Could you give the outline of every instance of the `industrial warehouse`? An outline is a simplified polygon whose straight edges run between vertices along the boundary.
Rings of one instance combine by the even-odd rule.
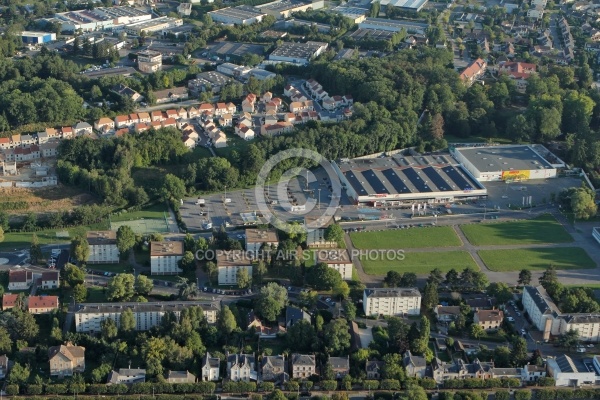
[[[487,197],[487,189],[473,177],[469,172],[453,162],[454,160],[448,155],[408,156],[397,154],[390,157],[362,159],[343,159],[333,165],[348,196],[359,204],[369,203],[374,205],[387,204],[392,205],[409,204],[413,202],[446,203],[458,200],[469,200]]]
[[[491,181],[518,181],[534,179],[556,178],[558,168],[564,168],[565,164],[551,153],[542,145],[516,145],[514,146],[501,146],[479,147],[459,148],[451,149],[451,153],[460,164],[480,182]]]

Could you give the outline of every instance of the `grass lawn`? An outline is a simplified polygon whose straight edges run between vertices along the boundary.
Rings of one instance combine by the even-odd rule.
[[[581,247],[566,247],[564,248],[546,248],[503,250],[483,250],[478,252],[483,261],[491,271],[519,271],[523,269],[536,270],[544,270],[552,265],[557,269],[584,269],[595,268],[596,264]]]
[[[445,273],[452,269],[461,270],[467,267],[479,270],[477,265],[468,252],[464,251],[450,251],[446,252],[431,252],[417,253],[405,252],[405,260],[397,260],[393,261],[368,259],[370,257],[364,256],[360,258],[366,274],[384,276],[388,271],[393,270],[400,273],[411,272],[422,275],[429,274],[431,270],[438,268]]]
[[[164,219],[164,213],[167,212],[167,206],[163,203],[158,203],[146,208],[139,211],[129,212],[124,212],[119,215],[111,215],[110,219],[114,222],[126,221],[140,219]]]
[[[230,130],[225,129],[223,133],[226,133],[227,141],[227,147],[218,148],[214,148],[215,153],[220,157],[229,157],[234,150],[241,154],[243,154],[245,150],[252,141],[247,141],[243,139],[236,135]]]
[[[509,222],[463,225],[460,227],[469,241],[475,245],[501,245],[524,244],[557,243],[564,243],[573,242],[572,238],[558,222],[550,214],[545,214],[533,219]]]
[[[144,250],[136,251],[134,251],[134,255],[136,262],[143,265],[148,266],[150,265],[150,258],[149,249],[145,248]]]
[[[91,287],[87,287],[87,295],[86,302],[95,303],[100,303],[109,301],[106,298],[105,292],[105,288],[100,286],[89,286]]]
[[[67,229],[68,230],[70,238],[56,237],[56,231],[63,231],[60,229],[45,230],[35,232],[41,245],[60,243],[69,243],[73,237],[84,234],[89,230],[97,229],[102,230],[108,229],[108,220],[104,223],[100,223],[88,226],[83,226]],[[0,243],[0,251],[11,251],[15,249],[29,249],[34,232],[5,232],[4,237],[4,241]]]
[[[395,249],[416,248],[461,246],[461,242],[451,226],[443,226],[439,227],[432,227],[414,228],[399,230],[355,232],[350,234],[351,239],[355,247],[359,249]]]

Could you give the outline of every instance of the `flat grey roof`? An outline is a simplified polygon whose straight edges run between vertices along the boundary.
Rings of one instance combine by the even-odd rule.
[[[170,311],[172,312],[181,311],[185,308],[196,306],[202,307],[204,311],[213,310],[217,311],[220,309],[217,303],[212,303],[204,301],[171,301],[169,302],[150,302],[144,303],[134,302],[112,303],[78,303],[76,313],[85,314],[97,314],[121,312],[127,309],[130,309],[134,312],[165,312]]]
[[[264,55],[264,46],[260,45],[244,43],[234,42],[222,42],[212,47],[209,52],[214,53],[220,55],[232,55],[236,56],[241,57],[249,53],[259,55]]]
[[[379,297],[383,298],[398,297],[421,297],[421,294],[417,288],[373,288],[369,289],[364,290],[367,297]]]
[[[241,6],[230,8],[225,8],[214,11],[208,12],[209,15],[218,15],[223,16],[229,18],[233,18],[243,20],[251,19],[265,14],[253,8],[249,7]]]
[[[382,0],[381,5],[391,6],[404,9],[415,11],[419,11],[429,0]]]
[[[415,31],[423,31],[429,27],[429,25],[425,23],[416,22],[408,20],[393,20],[381,18],[366,18],[363,22],[359,23],[359,27],[365,27],[369,25],[375,26],[379,26],[383,28],[393,29],[399,31],[401,31],[404,27],[408,32]]]
[[[119,68],[106,68],[95,71],[87,72],[82,74],[82,75],[92,79],[98,79],[104,76],[116,76],[120,75],[125,76],[129,76],[137,72],[133,67],[121,67]]]
[[[308,59],[312,57],[322,46],[327,46],[327,43],[317,42],[312,42],[311,41],[304,43],[299,43],[287,42],[282,44],[273,51],[270,56],[281,57],[291,57],[301,59]]]
[[[398,33],[397,32],[386,30],[375,29],[367,28],[358,28],[357,30],[349,34],[348,36],[359,40],[366,38],[377,40],[390,40],[394,34]]]
[[[293,0],[283,0],[274,2],[263,5],[259,7],[261,11],[267,10],[280,11],[284,11],[292,9],[297,7],[311,4],[310,0],[308,2]]]
[[[546,161],[543,157],[533,150],[530,146],[526,145],[518,146],[495,146],[487,147],[457,148],[456,151],[463,155],[476,168],[481,172],[511,171],[544,169],[553,169],[552,165]]]

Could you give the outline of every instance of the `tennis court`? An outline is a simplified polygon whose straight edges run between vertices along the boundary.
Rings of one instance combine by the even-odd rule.
[[[162,219],[137,219],[126,221],[120,221],[116,222],[110,221],[111,229],[116,231],[119,227],[123,225],[127,225],[131,227],[134,233],[140,234],[159,233],[169,233],[169,227],[165,217]]]

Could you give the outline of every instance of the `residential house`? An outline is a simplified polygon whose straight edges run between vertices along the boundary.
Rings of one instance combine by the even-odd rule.
[[[76,346],[69,342],[68,342],[63,345],[50,347],[48,350],[50,369],[50,376],[58,376],[60,377],[71,376],[75,373],[83,373],[85,370],[85,348],[81,346]]]
[[[276,102],[274,101],[269,101],[269,102],[265,104],[265,109],[267,112],[270,111],[277,112],[278,110],[278,106]]]
[[[467,304],[473,311],[494,309],[496,305],[495,298],[489,297],[477,297],[475,298],[469,298],[465,300]]]
[[[413,378],[424,378],[426,370],[426,361],[424,357],[419,356],[415,356],[411,354],[410,350],[407,350],[403,356],[403,365],[405,368],[407,376]]]
[[[512,79],[516,81],[518,91],[524,92],[526,88],[527,84],[527,80],[531,75],[537,71],[537,67],[535,64],[518,62],[503,62],[498,68],[498,74],[505,74]]]
[[[11,136],[11,140],[12,148],[15,148],[21,146],[21,136],[20,134],[16,134]]]
[[[270,229],[250,228],[245,230],[245,245],[246,251],[254,255],[254,256],[258,256],[260,252],[261,247],[267,246],[267,251],[269,248],[274,249],[279,245],[278,235],[275,229]]]
[[[2,299],[2,310],[5,311],[13,308],[16,307],[19,300],[19,295],[17,294],[8,293],[4,293]]]
[[[501,325],[504,318],[504,314],[502,310],[478,310],[474,315],[474,323],[477,324],[485,330],[487,331],[499,329]]]
[[[0,379],[5,379],[8,373],[9,369],[9,360],[7,356],[8,355],[1,355],[0,358]]]
[[[420,315],[421,301],[421,294],[417,288],[369,288],[364,290],[363,297],[363,308],[366,316],[379,315]]]
[[[301,320],[306,320],[310,325],[311,321],[311,315],[299,308],[291,306],[287,306],[286,309],[286,321],[285,319],[286,329],[292,326],[296,323]]]
[[[115,125],[115,122],[109,118],[105,117],[103,117],[96,121],[94,125],[94,129],[99,130],[97,131],[103,130],[106,128],[110,129],[114,129]]]
[[[143,96],[142,96],[137,92],[129,87],[122,84],[118,84],[111,88],[111,92],[112,91],[122,96],[130,98],[132,101],[136,102],[140,102],[143,100]]]
[[[116,235],[116,231],[88,231],[86,237],[89,245],[90,253],[87,263],[89,264],[98,263],[119,263],[119,251],[117,247]]]
[[[30,147],[24,147],[26,148],[21,147],[15,148],[13,152],[15,161],[19,162],[22,161],[28,161],[40,158],[41,155],[39,146],[35,145],[31,145]]]
[[[335,101],[331,98],[328,97],[323,100],[322,103],[323,108],[327,110],[334,110],[335,108]]]
[[[372,380],[379,380],[381,377],[381,371],[383,367],[384,363],[383,361],[372,360],[368,360],[367,359],[365,368],[366,370],[366,375],[367,379]]]
[[[261,97],[261,101],[265,103],[266,103],[270,102],[273,98],[273,94],[269,91],[266,91]]]
[[[93,132],[93,128],[89,123],[82,121],[73,126],[74,134],[77,136],[91,135]]]
[[[60,282],[60,271],[49,271],[41,273],[40,284],[41,289],[55,289],[59,288]]]
[[[61,127],[61,131],[60,136],[62,139],[69,139],[73,138],[73,128],[71,127]]]
[[[168,383],[195,383],[196,381],[196,376],[192,374],[188,371],[171,371],[169,370],[167,375],[167,379],[166,379]]]
[[[45,314],[50,313],[59,308],[59,301],[57,296],[29,296],[27,300],[27,305],[29,313],[34,314]]]
[[[164,128],[176,128],[177,126],[177,121],[173,118],[168,118],[161,122],[161,127]]]
[[[217,135],[213,138],[213,146],[216,148],[220,148],[227,147],[227,139],[225,133],[219,131]]]
[[[460,306],[446,306],[438,305],[434,310],[435,313],[439,322],[450,322],[455,320],[460,313]]]
[[[9,138],[7,137],[3,137],[1,138],[0,139],[0,149],[5,150],[10,148],[11,146],[11,142]],[[39,139],[39,135],[38,133],[38,137]]]
[[[176,120],[177,120],[179,116],[178,112],[174,109],[170,109],[165,112],[167,120],[171,119]]]
[[[531,382],[536,381],[543,377],[546,377],[547,371],[545,366],[541,366],[528,364],[521,369],[521,380],[524,382]],[[598,356],[595,356],[594,361],[595,361]]]
[[[352,280],[353,263],[349,253],[346,249],[329,249],[327,250],[321,250],[317,252],[316,264],[325,263],[328,267],[337,271],[341,276],[343,280]]]
[[[255,358],[253,355],[245,354],[227,354],[227,373],[230,380],[235,382],[240,381],[244,381],[257,380]]]
[[[275,136],[290,132],[293,130],[293,124],[286,122],[277,122],[273,124],[266,124],[261,126],[261,135],[268,136]]]
[[[138,133],[138,134],[148,130],[150,129],[150,125],[149,125],[146,123],[139,123],[134,126],[134,132]]]
[[[289,378],[287,372],[287,367],[285,357],[286,356],[280,355],[276,356],[263,356],[261,363],[261,376],[263,381],[284,382]]]
[[[479,57],[478,59],[471,62],[467,67],[460,75],[460,79],[468,86],[472,85],[474,82],[482,77],[487,67],[487,63]]]
[[[47,158],[52,157],[56,157],[58,154],[58,148],[60,143],[56,141],[51,141],[53,142],[44,143],[39,146],[40,152],[41,157]]]
[[[113,371],[109,374],[107,383],[108,385],[115,384],[122,384],[131,385],[137,383],[144,383],[146,378],[146,369],[140,369],[122,368],[117,371]]]
[[[208,103],[203,103],[199,105],[198,110],[200,113],[200,115],[216,115],[215,108],[212,104]]]
[[[129,119],[128,115],[120,115],[116,117],[115,118],[115,124],[116,128],[121,128],[130,126],[129,125]]]
[[[178,119],[188,119],[188,111],[183,108],[181,108],[177,111],[178,117]]]
[[[246,96],[242,102],[242,111],[245,112],[254,113],[255,111],[255,107],[256,97],[257,96],[252,93],[251,93]]]
[[[349,356],[344,357],[329,357],[328,363],[331,367],[335,377],[335,379],[341,379],[345,376],[349,374],[350,370]]]
[[[195,147],[197,142],[197,141],[187,135],[184,135],[182,138],[183,143],[187,148],[191,149]]]
[[[584,366],[578,367],[570,356],[564,354],[554,358],[547,358],[547,367],[548,375],[555,379],[555,386],[561,386],[578,387],[585,383],[592,384],[596,382],[596,373],[594,369],[590,370]]]
[[[232,114],[223,114],[219,120],[219,125],[222,127],[231,127],[233,122],[233,118]]]
[[[316,375],[316,360],[314,355],[307,355],[294,353],[291,357],[292,375],[292,379],[305,379],[311,377],[312,375]]]
[[[235,128],[235,133],[241,138],[245,140],[251,140],[255,138],[255,133],[253,129],[247,126],[238,124]]]
[[[191,119],[196,118],[200,116],[200,111],[195,107],[193,106],[189,108],[188,113],[188,118]]]
[[[160,242],[156,241],[151,241],[150,246],[150,259],[151,275],[176,275],[182,271],[179,265],[179,262],[183,257],[184,252],[183,241],[164,241]]]
[[[306,100],[308,101],[292,102],[290,103],[289,107],[289,111],[295,113],[301,112],[304,111],[312,111],[314,110],[313,101],[311,100]]]
[[[36,143],[37,141],[38,140],[34,139],[32,135],[26,134],[22,134],[21,137],[21,146],[30,146]]]
[[[28,270],[9,270],[9,276],[8,289],[9,291],[14,290],[26,290],[32,285],[33,281],[33,272]]]
[[[220,358],[212,357],[207,351],[206,354],[203,358],[201,370],[201,381],[219,381]]]
[[[166,119],[166,115],[164,115],[162,111],[155,111],[151,112],[151,118],[152,122],[161,122],[165,120]]]
[[[344,95],[343,97],[343,101],[345,105],[352,105],[353,103],[353,96],[349,95]]]
[[[189,95],[187,87],[176,87],[174,88],[156,91],[155,90],[154,95],[156,99],[156,103],[159,104],[178,101],[188,99]]]

